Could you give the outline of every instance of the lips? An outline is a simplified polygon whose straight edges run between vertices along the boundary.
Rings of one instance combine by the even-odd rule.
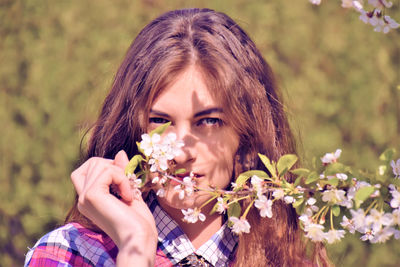
[[[183,173],[175,175],[178,178],[182,180],[184,179],[182,178],[189,177],[198,178],[202,176],[202,175],[196,173],[186,172],[187,173]]]

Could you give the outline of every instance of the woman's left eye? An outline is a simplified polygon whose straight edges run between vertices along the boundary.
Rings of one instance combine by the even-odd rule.
[[[203,125],[208,126],[212,126],[217,125],[215,126],[220,126],[224,123],[223,122],[221,119],[217,118],[204,118],[200,120],[199,120],[197,124],[199,126]]]

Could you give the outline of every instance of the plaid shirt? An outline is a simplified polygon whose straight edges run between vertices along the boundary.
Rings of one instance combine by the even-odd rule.
[[[48,266],[52,267],[89,266],[115,266],[118,249],[114,242],[107,235],[93,232],[77,223],[69,223],[43,236],[27,254],[25,261],[25,266]],[[196,250],[188,238],[174,220],[170,218],[166,212],[162,210],[153,194],[150,194],[146,201],[153,214],[158,232],[158,244],[155,261],[155,266],[161,266],[165,267],[177,265],[185,259],[193,257],[193,255],[205,260],[207,266],[226,266],[231,265],[237,243],[237,238],[225,224],[209,240]]]

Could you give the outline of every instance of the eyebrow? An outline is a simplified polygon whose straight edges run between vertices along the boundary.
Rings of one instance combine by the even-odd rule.
[[[223,113],[223,109],[218,107],[213,107],[215,108],[209,108],[196,113],[195,112],[194,118],[199,117],[207,115],[214,113]],[[168,118],[170,118],[170,116],[166,113],[159,111],[151,109],[150,108],[150,113],[153,113],[154,115],[161,116]]]

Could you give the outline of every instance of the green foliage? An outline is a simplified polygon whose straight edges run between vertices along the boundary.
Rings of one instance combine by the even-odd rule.
[[[125,169],[125,174],[128,176],[135,173],[135,171],[137,167],[141,162],[141,161],[145,159],[140,155],[135,155],[129,162]]]
[[[244,185],[245,183],[246,185],[247,180],[253,176],[254,175],[259,177],[260,178],[268,178],[269,176],[264,171],[256,170],[250,170],[252,171],[247,171],[238,175],[235,182],[239,188],[240,187]]]
[[[243,0],[199,1],[122,0],[72,1],[6,1],[1,2],[0,15],[0,117],[3,126],[1,141],[0,178],[0,256],[3,266],[21,266],[26,252],[41,235],[62,223],[75,194],[68,177],[79,159],[79,145],[86,131],[93,122],[118,66],[134,36],[152,19],[167,10],[193,6],[213,8],[229,14],[249,33],[274,70],[285,94],[287,111],[294,129],[301,132],[304,149],[304,163],[310,162],[313,156],[318,156],[340,147],[344,150],[343,161],[362,169],[377,165],[376,158],[387,146],[399,149],[400,137],[400,89],[398,45],[400,41],[398,30],[385,35],[373,32],[371,27],[360,22],[356,13],[340,8],[340,1],[323,1],[323,5],[316,7],[306,1],[247,1]],[[328,247],[332,260],[339,266],[396,266],[400,261],[398,241],[382,245],[368,245],[350,237],[339,244]],[[398,21],[399,4],[388,12]]]
[[[278,175],[281,176],[282,176],[296,163],[297,159],[298,159],[296,155],[290,154],[288,154],[283,156],[278,160],[277,165]]]
[[[157,134],[162,135],[171,124],[171,122],[167,122],[167,123],[161,125],[155,129],[150,132],[150,136],[154,135],[152,134]]]
[[[375,190],[373,186],[366,186],[361,188],[356,192],[355,197],[354,196],[356,208],[358,208],[362,202],[364,202]]]
[[[233,217],[240,217],[241,213],[241,207],[239,203],[237,202],[231,202],[229,206],[227,211],[228,217],[228,218]],[[230,220],[228,223],[229,226],[232,226],[232,222]]]

